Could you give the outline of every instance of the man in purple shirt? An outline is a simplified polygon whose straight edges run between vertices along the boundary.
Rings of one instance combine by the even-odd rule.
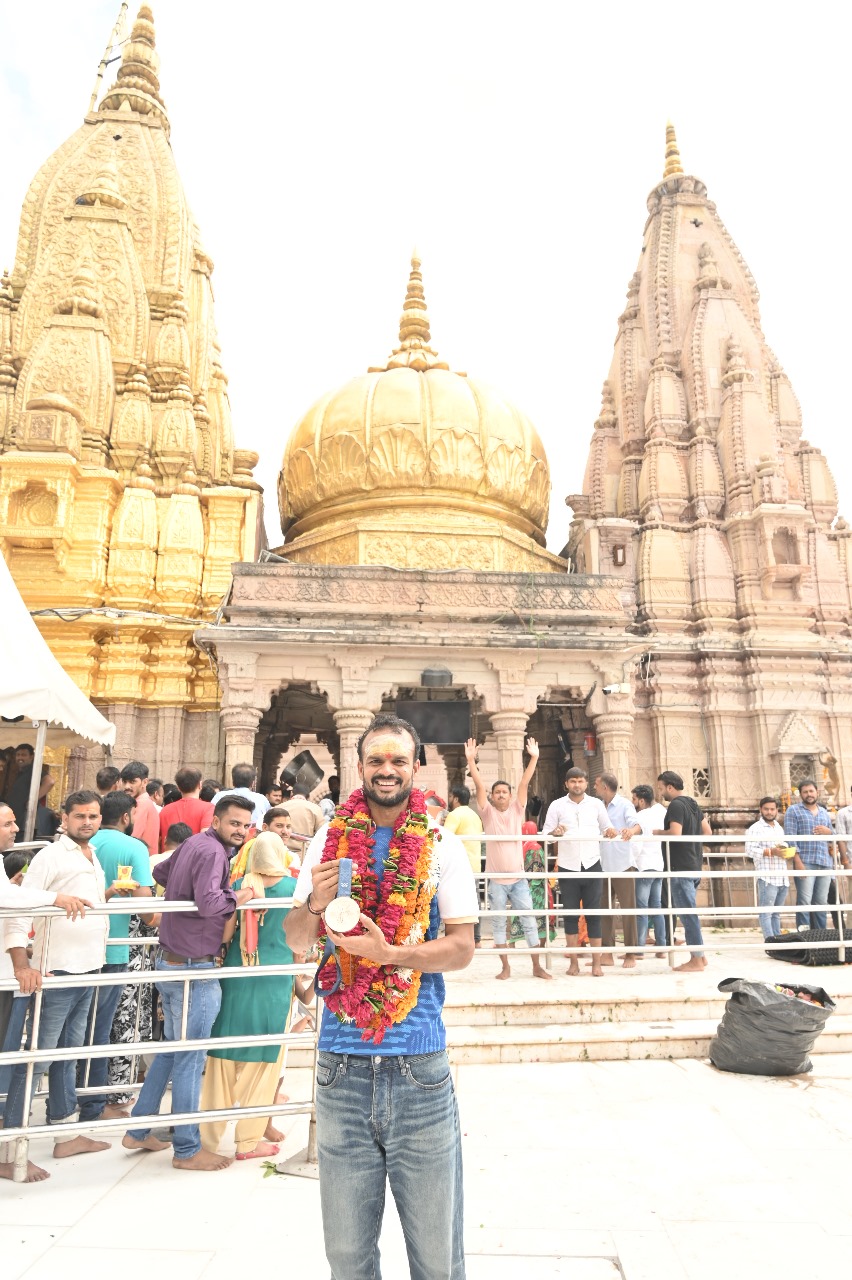
[[[164,912],[161,919],[155,967],[158,971],[195,973],[215,968],[225,925],[237,906],[254,898],[253,889],[232,890],[229,886],[230,854],[241,846],[252,824],[253,802],[231,793],[216,804],[210,828],[184,841],[168,859],[161,860],[153,870],[154,879],[165,887],[165,901],[194,901],[198,912]],[[206,1050],[156,1054],[130,1116],[157,1115],[167,1086],[171,1080],[173,1114],[198,1111]],[[208,1038],[222,1001],[219,980],[209,979],[198,981],[157,983],[164,1013],[164,1040],[181,1040],[185,989],[189,994],[185,1039]],[[174,1168],[212,1172],[227,1167],[232,1161],[202,1149],[198,1124],[177,1124],[173,1129]],[[163,1150],[170,1144],[159,1141],[147,1127],[128,1130],[122,1142],[130,1150]]]

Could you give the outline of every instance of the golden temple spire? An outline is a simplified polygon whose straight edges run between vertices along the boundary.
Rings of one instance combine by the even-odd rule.
[[[668,120],[666,128],[666,140],[664,178],[682,174],[683,170],[674,125]]]
[[[124,43],[121,61],[115,83],[102,100],[99,111],[129,109],[144,115],[152,114],[160,118],[168,130],[168,124],[165,105],[160,95],[159,73],[159,57],[156,51],[154,20],[151,8],[144,4],[139,9],[129,40]]]
[[[370,369],[371,373],[393,368],[408,367],[421,372],[431,369],[449,369],[448,365],[440,360],[437,353],[429,345],[431,336],[421,271],[421,261],[416,249],[412,253],[410,275],[400,322],[399,339],[400,344],[392,353],[386,365],[380,368]]]

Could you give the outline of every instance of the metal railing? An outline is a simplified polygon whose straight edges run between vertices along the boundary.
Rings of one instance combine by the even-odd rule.
[[[239,1119],[252,1116],[309,1115],[308,1164],[316,1162],[316,1061],[319,1015],[317,1006],[317,1028],[309,1032],[283,1031],[270,1035],[186,1038],[190,982],[237,981],[264,976],[314,974],[314,963],[166,971],[152,968],[88,974],[55,978],[47,974],[51,922],[65,914],[55,907],[21,910],[17,908],[0,909],[0,927],[5,918],[46,916],[41,957],[42,986],[32,997],[28,1042],[37,1046],[43,992],[67,987],[147,986],[181,981],[184,991],[181,1033],[177,1040],[145,1040],[140,1037],[138,1001],[133,1041],[40,1050],[35,1048],[0,1053],[0,1066],[26,1066],[23,1121],[17,1128],[0,1130],[0,1143],[14,1144],[14,1181],[25,1180],[30,1139],[47,1135],[60,1140],[82,1133]],[[244,1046],[258,1047],[278,1044],[284,1047],[283,1071],[288,1048],[310,1048],[313,1062],[310,1096],[295,1102],[151,1115],[36,1125],[29,1123],[36,1062],[73,1060],[88,1063],[97,1058],[129,1057],[135,1067],[140,1056]],[[676,906],[670,902],[664,908],[594,907],[587,914],[599,917],[629,917],[665,915],[667,927],[667,944],[647,944],[642,951],[666,951],[670,965],[675,965],[675,917],[698,915],[699,921],[740,919],[749,923],[762,913],[831,912],[832,904],[765,906],[710,903],[693,907]],[[669,882],[681,878],[715,881],[757,880],[754,868],[703,868],[699,871],[581,871],[582,878],[609,881],[639,874]],[[480,918],[532,916],[545,919],[545,945],[527,950],[552,962],[555,946],[568,954],[590,954],[584,948],[549,945],[550,923],[567,913],[563,904],[547,904],[542,907],[493,909],[487,906]],[[141,915],[196,911],[195,903],[133,899],[109,902],[87,909],[97,914]],[[732,846],[761,842],[744,835],[723,835],[666,837],[663,843],[673,846],[681,843],[728,846],[705,854],[706,858],[730,858]],[[560,843],[605,846],[615,841],[601,836],[519,836],[518,842],[533,840],[547,851]],[[792,883],[799,877],[833,877],[840,885],[852,882],[852,872],[835,865],[827,868],[785,869]],[[546,871],[511,872],[515,880],[544,881],[575,879],[579,873],[554,867],[545,852]],[[77,1088],[78,1095],[133,1094],[142,1087],[132,1080]],[[849,904],[837,901],[839,940],[807,943],[808,949],[838,949],[840,962],[845,961],[843,910]],[[120,939],[113,944],[141,948],[143,956],[159,945],[157,936]],[[639,953],[640,947],[617,945],[595,948],[596,954]],[[796,845],[817,842],[836,846],[836,837],[795,836]],[[484,890],[491,879],[506,879],[508,872],[482,872],[475,878]],[[713,938],[713,950],[742,950],[742,938],[728,944]],[[515,837],[466,836],[466,844],[481,844]],[[240,905],[239,910],[268,908],[268,899]],[[0,990],[17,989],[17,981],[0,979]],[[508,944],[494,949],[494,954],[516,954]],[[292,900],[276,900],[276,907],[289,909]],[[633,837],[638,845],[648,837]],[[42,841],[24,847],[41,848]],[[586,914],[583,907],[570,915]],[[755,942],[764,949],[763,937]]]
[[[703,864],[711,859],[743,858],[751,861],[743,848],[741,855],[729,847],[767,843],[765,839],[743,834],[725,834],[652,837],[634,836],[631,841],[597,835],[566,834],[558,837],[531,834],[518,836],[518,843],[536,843],[544,850],[547,871],[482,871],[474,877],[484,892],[480,894],[480,922],[500,916],[508,918],[530,916],[545,921],[545,944],[519,950],[544,957],[550,967],[555,946],[567,956],[590,955],[586,945],[550,944],[551,923],[566,915],[574,916],[647,918],[649,931],[654,916],[663,915],[667,930],[666,944],[648,943],[643,947],[623,944],[595,947],[595,955],[642,954],[665,950],[671,968],[676,964],[675,924],[678,917],[697,916],[700,923],[740,921],[747,926],[763,915],[836,915],[838,940],[807,941],[808,950],[837,950],[839,963],[845,963],[849,932],[844,932],[843,910],[852,910],[852,870],[838,864],[837,835],[790,835],[790,845],[828,844],[833,850],[831,867],[784,868],[792,891],[798,878],[827,878],[837,881],[837,902],[799,903],[795,901],[761,906],[757,901],[756,882],[761,874],[752,866],[715,868]],[[611,881],[629,879],[660,879],[667,888],[674,879],[702,880],[712,885],[742,880],[750,885],[752,902],[743,904],[709,902],[691,907],[673,905],[670,892],[661,908],[646,907],[600,906],[567,910],[561,902],[524,909],[490,907],[486,884],[495,881],[568,882],[579,878],[609,882],[612,902]],[[610,847],[615,844],[640,845],[652,839],[666,845],[726,845],[725,849],[704,849],[701,869],[674,871],[665,866],[662,870],[569,870],[558,867],[558,845]],[[467,845],[514,841],[515,836],[477,834],[461,837]],[[725,943],[714,937],[713,951],[742,951],[743,938]],[[506,946],[494,946],[492,955],[519,954],[507,938]],[[754,942],[762,950],[767,945],[762,933]]]
[[[150,1128],[224,1120],[238,1120],[253,1116],[309,1116],[308,1144],[302,1161],[294,1157],[294,1163],[316,1164],[315,1093],[317,1030],[297,1032],[282,1030],[273,1034],[187,1038],[190,983],[303,974],[313,976],[316,965],[310,962],[242,967],[219,966],[208,969],[145,969],[50,976],[47,969],[52,921],[66,914],[55,906],[30,909],[0,908],[0,931],[5,919],[45,917],[40,963],[41,985],[29,998],[27,1042],[37,1047],[44,991],[92,986],[96,993],[106,987],[148,986],[179,982],[183,984],[182,1022],[178,1039],[148,1040],[139,1038],[139,1012],[141,1001],[137,1001],[133,1041],[94,1045],[94,1000],[88,1023],[89,1043],[70,1047],[17,1049],[0,1053],[0,1068],[26,1066],[22,1124],[0,1130],[0,1153],[4,1144],[13,1146],[13,1182],[26,1180],[30,1139],[48,1135],[57,1142],[80,1134],[130,1128]],[[148,1115],[41,1124],[30,1123],[37,1062],[86,1062],[86,1081],[90,1061],[101,1058],[131,1058],[133,1076],[140,1056],[239,1047],[253,1048],[282,1045],[282,1073],[290,1047],[310,1049],[312,1060],[310,1095],[303,1100],[259,1106]],[[134,898],[87,907],[86,914],[123,915],[148,915],[177,912],[198,914],[194,902]],[[79,1097],[134,1094],[143,1086],[133,1080],[77,1087]],[[112,945],[139,947],[150,953],[160,944],[157,937],[132,937],[112,940]],[[239,905],[237,911],[269,909],[271,900],[261,899]],[[16,979],[0,980],[0,990],[19,990]],[[293,902],[288,899],[275,899],[275,909],[289,910]]]

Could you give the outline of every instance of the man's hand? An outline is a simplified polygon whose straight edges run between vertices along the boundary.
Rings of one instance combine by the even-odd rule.
[[[255,890],[250,887],[245,887],[235,892],[237,905],[241,905],[252,900],[257,896]]]
[[[635,828],[624,828],[621,832],[621,839],[627,841],[625,840],[630,840],[635,832]]]
[[[314,912],[323,911],[333,901],[337,894],[339,877],[339,862],[335,861],[318,864],[312,868],[311,906]]]
[[[363,914],[359,918],[364,930],[362,934],[353,936],[338,934],[327,928],[327,935],[336,946],[343,949],[353,956],[362,957],[380,965],[393,963],[393,951],[380,929],[370,918]]]
[[[42,975],[40,971],[29,965],[22,965],[14,968],[14,975],[18,983],[20,992],[29,995],[41,989],[42,985]]]
[[[610,839],[616,839],[618,834],[616,829],[610,826],[603,833],[605,838]]]
[[[112,897],[130,897],[133,893],[133,889],[128,887],[119,887],[113,884],[108,887],[105,892],[105,901],[109,901]]]
[[[475,738],[470,738],[465,742],[464,751],[466,760],[468,764],[475,763],[477,752],[477,744]]]
[[[793,859],[793,863],[794,869],[802,871],[806,869],[804,864],[801,858],[797,853]]]
[[[72,895],[62,894],[57,894],[54,905],[59,908],[65,911],[68,919],[84,918],[86,908],[92,905],[89,901]]]
[[[538,760],[540,753],[540,749],[536,739],[529,737],[526,743],[526,748],[529,755],[533,760]]]
[[[833,830],[831,827],[820,824],[814,826],[813,831],[814,834],[823,835],[833,835]]]
[[[562,825],[558,825],[551,830],[550,835],[557,838],[563,836],[565,833],[566,828]]]

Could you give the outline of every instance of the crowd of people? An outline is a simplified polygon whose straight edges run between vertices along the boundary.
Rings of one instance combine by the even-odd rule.
[[[121,1055],[122,1044],[281,1034],[298,1005],[300,1018],[309,1018],[310,986],[279,973],[227,980],[227,970],[285,965],[305,956],[288,946],[284,925],[307,847],[325,830],[341,799],[336,776],[321,803],[312,802],[307,784],[276,782],[261,793],[253,764],[235,765],[228,789],[187,766],[165,785],[140,760],[98,771],[95,789],[71,792],[53,823],[45,802],[53,782],[48,769],[39,790],[40,828],[55,831],[51,842],[30,857],[18,849],[32,784],[33,748],[25,742],[4,758],[4,799],[0,801],[0,904],[21,913],[1,920],[0,976],[17,980],[18,991],[0,990],[0,1045],[5,1052],[32,1045],[34,997],[45,973],[81,979],[75,986],[43,988],[34,1047],[46,1055],[32,1074],[47,1074],[47,1122],[56,1127],[55,1158],[102,1151],[110,1144],[84,1135],[61,1136],[67,1120],[129,1119],[123,1145],[131,1151],[171,1149],[178,1169],[219,1170],[232,1162],[220,1152],[225,1123],[179,1123],[165,1133],[133,1118],[156,1116],[170,1086],[174,1113],[274,1105],[281,1084],[283,1051],[280,1043],[200,1050]],[[622,912],[624,966],[631,969],[646,952],[650,930],[659,955],[674,944],[669,923],[681,919],[688,956],[679,971],[698,971],[707,966],[697,900],[709,821],[672,769],[622,794],[617,776],[605,771],[593,780],[577,766],[566,769],[565,794],[551,803],[537,823],[530,818],[529,785],[538,764],[539,745],[530,737],[520,783],[482,780],[474,738],[464,747],[472,788],[455,786],[446,801],[433,791],[424,796],[429,821],[457,840],[474,877],[485,871],[493,943],[500,952],[499,980],[511,977],[509,945],[526,942],[536,979],[552,980],[539,953],[554,937],[560,915],[571,977],[580,974],[581,947],[587,943],[592,977],[615,963],[617,910]],[[748,829],[745,855],[753,860],[760,925],[765,939],[779,934],[794,866],[799,927],[825,927],[833,879],[816,873],[834,866],[834,844],[844,867],[852,866],[852,804],[838,813],[836,829],[810,779],[782,816],[774,797],[761,798],[759,819]],[[268,1116],[246,1116],[236,1127],[236,1160],[275,1156],[282,1136]],[[6,1129],[20,1126],[34,1086],[21,1064],[0,1070],[0,1104]],[[50,1050],[87,1044],[116,1046],[114,1056],[52,1062]],[[156,983],[135,985],[93,982],[92,978],[154,967]],[[133,913],[87,913],[87,906],[118,899],[144,899]],[[66,917],[27,916],[44,904],[61,907]],[[195,911],[161,911],[163,901],[194,903]],[[30,1163],[29,1180],[45,1179],[47,1172]],[[475,945],[482,945],[480,921],[474,923]],[[132,1103],[136,1069],[142,1086]]]
[[[661,772],[655,783],[634,784],[629,798],[620,792],[617,776],[606,771],[595,777],[591,796],[587,772],[573,765],[565,772],[565,794],[547,807],[540,831],[527,817],[529,783],[537,765],[539,750],[535,739],[527,740],[527,763],[515,793],[510,782],[499,778],[487,789],[478,768],[476,740],[469,739],[465,748],[468,772],[474,783],[477,808],[472,808],[469,788],[454,787],[447,804],[433,792],[427,802],[435,820],[462,837],[475,875],[485,872],[494,946],[502,949],[524,938],[529,948],[542,948],[555,937],[555,919],[561,911],[570,976],[580,975],[580,949],[588,943],[592,976],[602,976],[603,968],[615,964],[617,911],[622,911],[624,968],[633,968],[645,953],[650,929],[660,958],[681,939],[669,940],[669,920],[681,923],[689,958],[677,968],[679,972],[699,972],[707,966],[697,900],[705,851],[701,837],[711,835],[711,826],[696,800],[685,793],[684,779],[672,769]],[[797,927],[825,929],[828,915],[821,907],[837,901],[837,880],[823,872],[836,866],[831,843],[837,846],[837,864],[847,870],[852,866],[852,804],[838,811],[835,826],[827,809],[819,803],[816,782],[807,779],[799,785],[799,799],[782,813],[777,799],[765,795],[759,802],[760,818],[747,829],[744,853],[754,864],[756,906],[764,939],[782,934],[781,908],[786,904],[791,882],[790,867],[803,874],[794,877]],[[550,979],[535,953],[532,957],[534,977]],[[509,956],[503,952],[498,980],[510,977]],[[476,927],[476,945],[481,945],[480,925]],[[509,917],[510,907],[523,914]]]
[[[17,980],[18,990],[0,990],[0,1045],[5,1052],[32,1047],[45,1052],[28,1086],[26,1064],[0,1069],[0,1104],[4,1129],[20,1126],[38,1078],[47,1072],[47,1124],[56,1127],[55,1158],[105,1151],[110,1144],[81,1134],[63,1138],[61,1125],[70,1120],[129,1119],[123,1145],[130,1150],[173,1150],[176,1169],[225,1169],[232,1159],[219,1153],[223,1125],[177,1124],[165,1137],[133,1124],[133,1117],[156,1115],[169,1086],[174,1114],[204,1109],[273,1106],[278,1095],[284,1052],[281,1044],[137,1055],[142,1086],[130,1111],[119,1086],[131,1083],[131,1058],[120,1056],[122,1043],[280,1034],[288,1026],[296,1000],[300,1018],[310,1018],[311,984],[284,974],[261,975],[261,969],[295,962],[285,937],[283,900],[292,897],[305,845],[327,820],[302,790],[277,784],[261,795],[253,765],[235,765],[230,789],[205,779],[197,769],[181,768],[170,786],[150,777],[145,763],[131,760],[121,771],[111,766],[97,773],[97,790],[72,791],[64,801],[55,839],[30,856],[14,847],[22,827],[11,801],[0,801],[0,904],[21,913],[1,918],[0,976]],[[269,1117],[247,1118],[236,1126],[236,1160],[275,1156],[282,1136]],[[53,1048],[116,1044],[117,1055],[74,1060],[50,1060]],[[142,968],[152,947],[156,984],[101,983],[100,977]],[[146,899],[137,912],[103,914],[86,908],[118,899]],[[42,974],[79,978],[75,985],[42,987]],[[253,975],[238,982],[218,979],[233,967],[251,967]],[[163,902],[193,902],[195,911],[162,911]],[[28,915],[35,907],[62,907],[66,916]],[[48,1172],[30,1162],[28,1181],[42,1181]],[[34,996],[41,988],[41,1006],[34,1033]],[[4,1163],[0,1176],[12,1177],[12,1164]],[[236,908],[250,901],[259,905],[240,913]]]

